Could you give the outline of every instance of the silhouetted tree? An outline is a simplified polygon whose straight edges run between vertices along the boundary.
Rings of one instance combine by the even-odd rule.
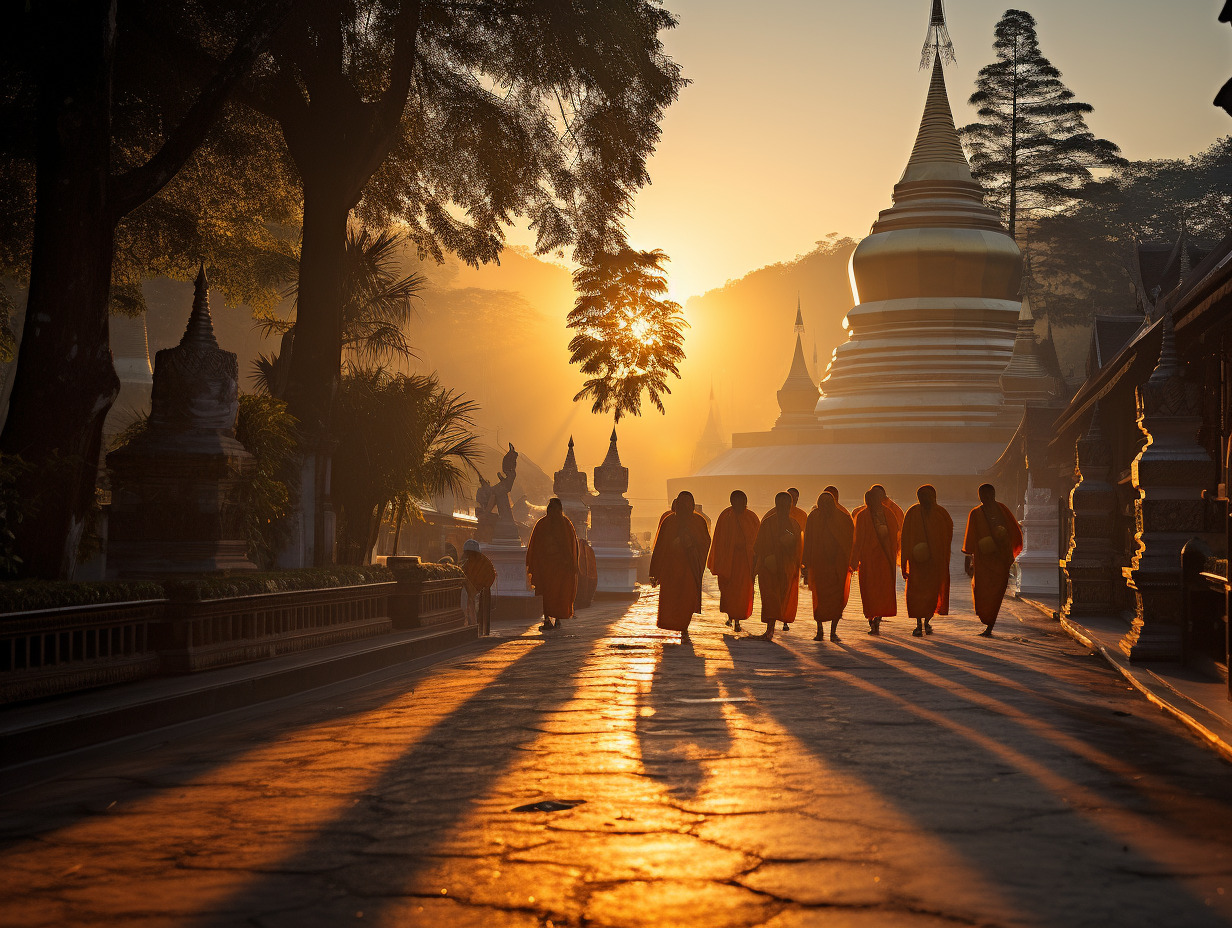
[[[640,415],[643,392],[658,411],[665,412],[661,394],[669,394],[668,377],[679,378],[678,365],[684,359],[683,331],[687,324],[677,303],[664,298],[668,290],[663,264],[670,259],[661,251],[638,251],[626,248],[614,253],[600,253],[574,273],[574,285],[578,295],[574,309],[568,314],[567,325],[578,333],[570,340],[571,359],[589,378],[574,400],[591,397],[593,413],[612,412],[617,423],[624,414]]]
[[[391,505],[412,512],[416,502],[449,490],[459,493],[465,486],[465,470],[474,471],[480,451],[477,436],[472,432],[476,404],[441,386],[434,376],[392,374],[377,370],[353,370],[342,379],[336,421],[338,448],[333,457],[333,496],[339,520],[338,558],[341,563],[364,564],[375,543],[383,514]]]
[[[1045,217],[1033,225],[1032,238],[1036,288],[1044,294],[1042,304],[1055,323],[1088,323],[1093,313],[1131,312],[1134,307],[1131,272],[1135,243],[1149,241],[1175,241],[1183,215],[1190,237],[1217,241],[1232,224],[1232,137],[1225,137],[1198,154],[1185,159],[1130,162],[1116,169],[1109,178],[1086,186],[1082,198],[1058,215]]]
[[[33,466],[19,479],[19,494],[37,503],[38,518],[23,521],[14,542],[26,575],[48,577],[71,575],[87,510],[93,501],[104,419],[119,390],[108,342],[108,310],[117,223],[165,187],[206,137],[226,101],[289,10],[290,0],[253,4],[240,16],[213,18],[198,8],[190,14],[179,8],[179,22],[197,42],[206,41],[220,49],[219,64],[193,86],[179,88],[188,105],[163,114],[164,131],[149,154],[129,163],[125,157],[123,126],[115,123],[114,100],[125,84],[117,81],[117,14],[139,5],[137,0],[118,11],[118,0],[45,0],[37,3],[7,4],[1,19],[6,103],[28,118],[6,122],[5,130],[16,137],[29,127],[36,170],[33,182],[34,213],[30,246],[26,317],[0,453],[19,455]],[[21,179],[5,168],[5,185]]]
[[[310,435],[326,436],[341,367],[341,313],[346,228],[351,211],[375,229],[401,219],[422,257],[454,253],[471,265],[496,260],[504,242],[504,228],[516,215],[529,218],[539,254],[573,246],[578,257],[623,244],[622,218],[647,177],[646,161],[658,139],[660,118],[683,84],[678,66],[663,53],[659,33],[677,22],[656,0],[574,0],[568,4],[521,0],[322,0],[299,7],[245,99],[278,121],[302,180],[304,208],[297,325],[287,384],[287,401]],[[316,494],[324,493],[323,461],[316,461]],[[315,528],[319,561],[326,547],[320,519]]]
[[[414,311],[414,303],[426,283],[422,274],[399,275],[399,252],[406,243],[404,236],[389,229],[376,233],[364,227],[353,227],[347,233],[341,321],[344,367],[369,368],[410,360],[415,356],[406,333]],[[286,349],[274,355],[259,355],[254,364],[254,377],[259,390],[280,396],[285,389],[288,350],[293,352],[295,320],[268,316],[258,324],[266,335],[281,334]],[[287,295],[298,295],[298,287],[292,287]]]
[[[1040,52],[1034,17],[1025,11],[1009,9],[995,26],[995,61],[980,70],[970,104],[977,107],[979,119],[961,129],[975,178],[984,185],[990,203],[1001,210],[1013,236],[1021,213],[1037,219],[1039,212],[1055,211],[1071,202],[1092,176],[1092,169],[1123,164],[1117,145],[1093,135],[1084,120],[1094,107],[1078,101],[1061,80],[1061,73]]]

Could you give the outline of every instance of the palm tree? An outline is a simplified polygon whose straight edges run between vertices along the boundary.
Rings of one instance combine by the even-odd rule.
[[[368,559],[387,508],[403,514],[415,511],[417,501],[448,491],[461,492],[468,469],[474,473],[481,452],[473,428],[477,405],[441,385],[434,376],[395,374],[384,370],[356,368],[344,377],[337,402],[332,494],[338,514],[338,562],[363,564]]]
[[[625,414],[640,415],[643,392],[658,411],[665,412],[661,394],[670,394],[668,376],[679,378],[678,364],[684,359],[683,331],[687,324],[677,303],[664,298],[669,290],[663,265],[670,260],[662,250],[638,251],[626,248],[614,253],[600,253],[574,273],[574,286],[579,295],[567,319],[568,327],[577,331],[570,343],[571,359],[589,377],[574,399],[592,398],[592,413],[611,412],[617,422]]]
[[[398,252],[405,243],[405,236],[387,229],[374,233],[366,227],[350,227],[347,232],[342,317],[343,372],[405,361],[416,357],[405,332],[414,314],[414,305],[425,285],[424,276],[416,273],[398,277]],[[283,334],[282,345],[278,353],[258,356],[253,367],[254,386],[260,392],[279,395],[285,382],[285,374],[294,340],[295,312],[288,319],[266,318],[258,324],[264,335]],[[286,296],[298,296],[294,285],[286,291]]]

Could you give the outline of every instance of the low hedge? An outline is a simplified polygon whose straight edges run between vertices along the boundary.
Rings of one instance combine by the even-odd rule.
[[[465,573],[460,567],[454,564],[444,564],[436,562],[422,562],[398,567],[398,574],[409,581],[425,581],[464,577]]]
[[[131,601],[166,599],[182,602],[192,602],[252,595],[349,586],[393,581],[393,574],[384,566],[332,566],[334,567],[224,575],[210,575],[166,580],[85,582],[41,581],[36,580],[0,582],[0,614]]]
[[[0,582],[0,613],[21,612],[65,607],[95,605],[118,602],[163,599],[165,595],[162,584],[156,581],[82,582],[25,580]]]

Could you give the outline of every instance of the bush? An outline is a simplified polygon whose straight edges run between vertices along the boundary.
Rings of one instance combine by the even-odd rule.
[[[422,561],[416,565],[409,565],[398,568],[398,574],[405,579],[412,581],[425,581],[446,579],[465,576],[464,571],[456,565]]]
[[[167,599],[179,602],[196,602],[250,595],[336,588],[373,583],[392,582],[393,576],[387,568],[379,566],[335,567],[218,576],[214,575],[147,581],[72,582],[31,580],[0,583],[0,613],[6,613],[132,601]],[[447,569],[447,565],[430,565]]]
[[[161,599],[165,596],[162,584],[156,581],[94,582],[83,583],[64,581],[29,580],[0,583],[0,613],[19,612],[46,609],[133,601]]]
[[[213,576],[205,576],[168,580],[161,582],[168,599],[181,602],[192,602],[251,595],[291,592],[303,590],[337,588],[371,583],[392,582],[393,576],[387,568],[379,566],[349,566],[337,565],[332,567]]]

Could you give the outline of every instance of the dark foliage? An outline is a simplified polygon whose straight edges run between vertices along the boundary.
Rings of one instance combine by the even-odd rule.
[[[1093,177],[1091,170],[1123,164],[1118,146],[1093,136],[1084,119],[1094,108],[1082,102],[1061,82],[1061,73],[1040,52],[1034,17],[1025,11],[1010,9],[996,25],[994,45],[997,60],[980,70],[970,104],[977,107],[979,119],[961,129],[975,178],[985,186],[990,204],[1000,209],[1013,235],[1020,219],[1036,220],[1064,208]]]

